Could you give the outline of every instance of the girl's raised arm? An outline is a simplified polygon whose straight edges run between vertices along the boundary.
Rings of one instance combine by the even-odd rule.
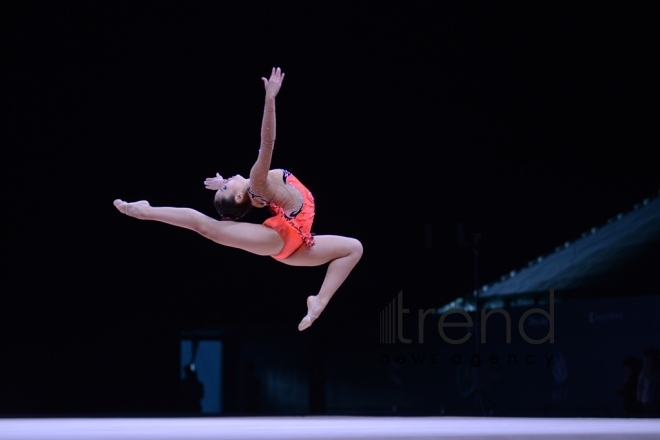
[[[258,157],[250,172],[250,181],[251,189],[265,198],[270,199],[272,195],[267,186],[267,178],[271,163],[276,134],[275,99],[280,89],[285,75],[278,66],[278,69],[273,68],[269,79],[263,78],[265,90],[265,100],[264,111],[261,130],[261,143]]]

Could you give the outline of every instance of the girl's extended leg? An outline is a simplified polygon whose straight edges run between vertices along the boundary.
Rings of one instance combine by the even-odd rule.
[[[347,237],[330,235],[315,236],[315,244],[311,247],[303,246],[282,262],[294,266],[316,266],[329,263],[323,283],[317,295],[308,297],[307,302],[308,312],[298,326],[300,331],[307,329],[326,307],[331,298],[348,276],[360,259],[363,252],[362,244],[356,239]]]
[[[138,219],[158,221],[197,232],[204,237],[222,245],[241,249],[259,255],[273,255],[279,252],[284,244],[282,238],[273,230],[262,225],[229,221],[219,221],[190,208],[164,207],[151,207],[147,201],[141,201],[130,203],[118,199],[113,202],[116,208],[122,213]]]

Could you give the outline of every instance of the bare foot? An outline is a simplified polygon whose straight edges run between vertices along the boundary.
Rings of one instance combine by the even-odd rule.
[[[148,202],[144,200],[130,203],[124,201],[120,199],[116,199],[113,203],[116,208],[122,213],[132,217],[138,218],[142,218],[143,208],[150,206]]]
[[[318,318],[323,309],[320,303],[317,305],[316,296],[309,296],[307,299],[307,315],[303,318],[298,327],[299,331],[302,331],[311,326],[314,321]]]

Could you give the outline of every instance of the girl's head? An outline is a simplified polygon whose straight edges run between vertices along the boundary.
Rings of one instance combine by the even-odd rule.
[[[236,175],[228,179],[217,191],[214,200],[214,204],[217,211],[223,220],[238,220],[250,211],[252,206],[251,199],[248,192],[249,185],[249,181],[240,175]]]

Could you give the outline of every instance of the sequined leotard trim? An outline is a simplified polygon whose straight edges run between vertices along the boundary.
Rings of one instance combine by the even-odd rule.
[[[247,190],[251,197],[258,199],[266,205],[268,205],[272,212],[274,206],[279,208],[279,206],[272,203],[260,195],[253,192],[249,186]],[[304,193],[303,196],[303,200],[301,203],[300,208],[288,214],[283,210],[282,211],[283,215],[288,218],[292,218],[296,216],[303,208],[304,204]],[[283,175],[282,177],[285,184],[287,183],[287,178],[293,174],[287,170],[283,169]]]

